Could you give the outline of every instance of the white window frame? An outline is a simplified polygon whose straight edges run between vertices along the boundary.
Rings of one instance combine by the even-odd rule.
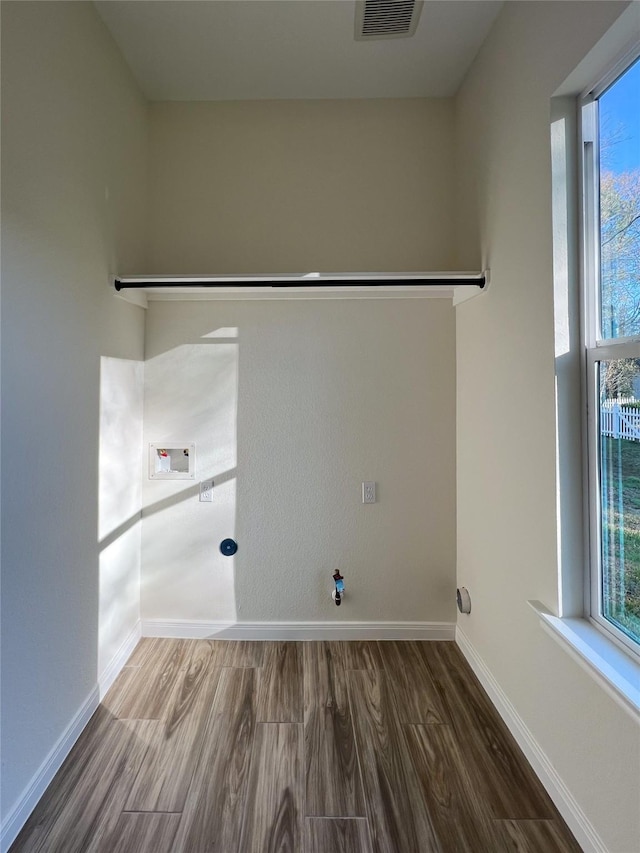
[[[582,321],[584,364],[583,406],[586,440],[585,480],[587,497],[585,504],[588,536],[587,551],[587,575],[585,583],[585,613],[587,618],[617,644],[640,660],[640,645],[603,616],[602,601],[602,582],[601,519],[599,393],[597,366],[599,362],[625,358],[640,358],[640,336],[603,339],[601,333],[599,294],[600,248],[598,102],[600,97],[640,56],[640,45],[637,45],[617,60],[600,79],[581,96],[579,121],[582,193],[581,218],[582,252]]]

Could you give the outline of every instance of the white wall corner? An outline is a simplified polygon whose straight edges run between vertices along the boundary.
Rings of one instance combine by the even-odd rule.
[[[443,622],[285,622],[212,622],[181,620],[142,620],[142,636],[149,637],[254,640],[444,640],[454,641],[455,637],[455,623]]]
[[[22,828],[89,721],[99,704],[99,689],[96,685],[76,713],[27,786],[2,823],[0,834],[0,853],[6,853]]]
[[[99,697],[101,701],[121,671],[129,657],[130,657],[142,636],[141,620],[138,620],[129,634],[125,639],[118,650],[109,663],[98,677]]]
[[[585,853],[608,853],[607,847],[535,738],[470,640],[458,625],[455,636],[456,642],[483,687],[549,795]]]

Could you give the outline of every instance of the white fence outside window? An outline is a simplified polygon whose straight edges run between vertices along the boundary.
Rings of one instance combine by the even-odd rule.
[[[626,439],[640,442],[640,401],[636,401],[634,397],[601,401],[600,414],[600,435],[609,437]]]

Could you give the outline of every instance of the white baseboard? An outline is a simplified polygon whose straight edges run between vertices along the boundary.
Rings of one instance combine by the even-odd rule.
[[[99,676],[98,680],[100,700],[102,699],[115,680],[138,643],[142,635],[140,619],[138,620],[110,662]]]
[[[142,620],[142,636],[149,637],[238,639],[245,640],[376,640],[407,639],[426,640],[455,640],[455,623],[437,622],[294,622],[287,623],[277,622],[212,622],[181,620]]]
[[[562,816],[578,841],[586,853],[608,853],[607,848],[584,812],[556,770],[546,754],[514,707],[486,664],[462,630],[457,626],[456,633],[456,642],[496,708]]]
[[[99,704],[99,693],[97,685],[85,700],[36,773],[3,822],[0,835],[0,852],[6,853],[67,756]]]

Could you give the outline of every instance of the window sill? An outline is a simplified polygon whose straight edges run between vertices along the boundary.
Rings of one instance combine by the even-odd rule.
[[[582,618],[560,618],[554,615],[539,601],[528,601],[529,604],[539,617],[543,629],[589,673],[609,694],[613,699],[637,721],[640,719],[640,665],[587,620]]]

